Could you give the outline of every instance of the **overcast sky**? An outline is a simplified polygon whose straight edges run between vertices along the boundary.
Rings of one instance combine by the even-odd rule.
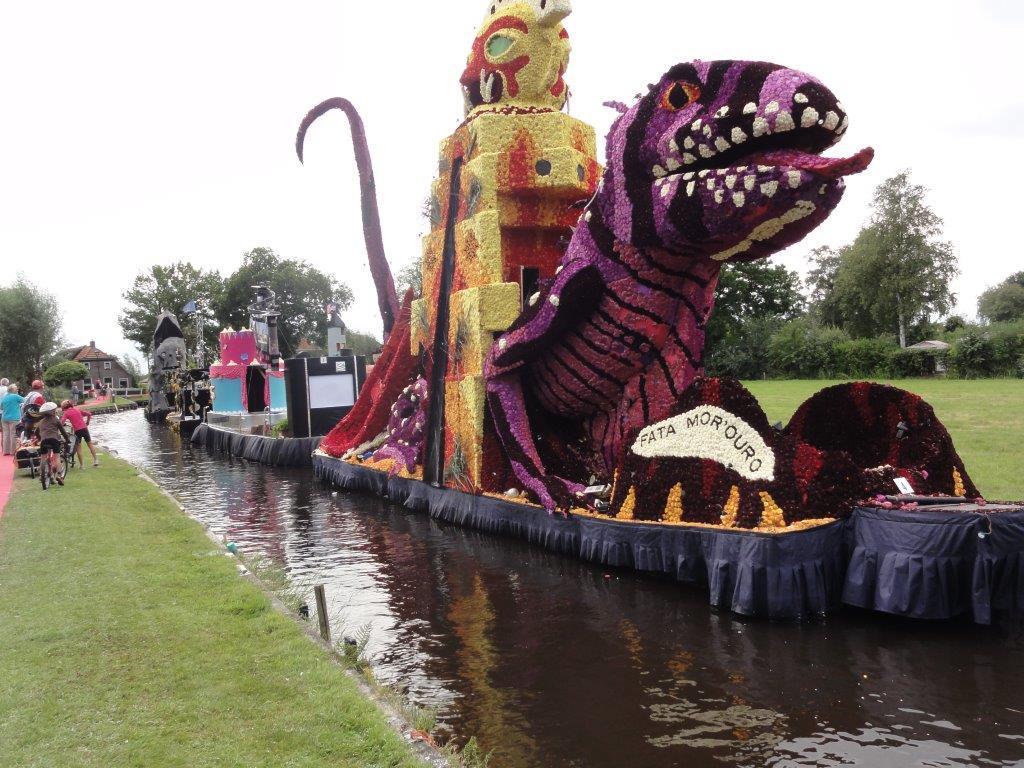
[[[96,2],[4,3],[0,32],[0,284],[8,284],[20,270],[56,296],[63,311],[65,337],[74,344],[92,340],[114,354],[135,351],[117,327],[121,294],[147,265],[183,260],[230,273],[245,250],[262,245],[335,274],[351,286],[358,300],[345,319],[354,328],[380,333],[380,322],[361,235],[357,184],[347,128],[339,112],[318,122],[308,136],[305,168],[292,151],[296,126],[309,107],[330,96],[348,96],[364,116],[373,155],[387,251],[394,271],[417,256],[427,223],[421,212],[436,168],[437,145],[461,120],[462,100],[457,82],[485,4],[474,0],[434,2]],[[571,113],[595,126],[602,139],[614,115],[601,101],[627,100],[676,62],[700,58],[765,59],[813,73],[836,93],[850,113],[851,127],[835,152],[848,155],[866,144],[876,148],[876,160],[867,173],[850,179],[846,198],[829,220],[803,242],[773,258],[803,273],[810,248],[848,243],[865,220],[872,188],[903,167],[930,189],[929,202],[946,223],[946,236],[956,244],[962,272],[954,286],[961,312],[973,316],[978,293],[1024,265],[1019,231],[1024,168],[1024,2],[994,2],[775,2],[736,0],[711,5],[662,0],[578,0],[566,23],[574,48],[567,80],[572,90]]]

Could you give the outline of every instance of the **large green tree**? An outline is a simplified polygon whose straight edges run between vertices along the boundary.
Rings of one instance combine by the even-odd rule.
[[[230,325],[236,328],[247,327],[249,323],[249,307],[254,299],[253,286],[265,285],[275,292],[280,315],[278,326],[280,347],[283,355],[290,356],[295,353],[295,346],[305,337],[315,344],[326,343],[326,317],[323,306],[330,300],[336,301],[342,310],[350,306],[353,300],[352,292],[347,286],[305,262],[282,258],[270,248],[257,247],[244,254],[241,266],[225,280],[216,310],[218,321],[223,325]]]
[[[89,378],[90,374],[84,364],[74,361],[66,360],[47,367],[43,375],[44,382],[51,387],[58,386],[68,387],[74,382]]]
[[[854,336],[872,336],[896,332],[901,346],[906,346],[910,334],[929,329],[931,316],[947,313],[955,302],[949,284],[958,271],[952,244],[941,239],[943,222],[925,202],[925,187],[911,183],[908,171],[883,181],[875,191],[870,223],[862,229],[853,243],[837,251],[819,249],[814,256],[816,265],[809,276],[813,312],[821,322],[839,326]]]
[[[137,344],[147,362],[151,356],[153,335],[159,313],[164,310],[174,312],[182,326],[187,346],[191,354],[196,347],[196,323],[194,317],[182,315],[183,306],[194,299],[198,305],[208,363],[217,355],[219,326],[215,322],[215,306],[218,306],[223,289],[221,276],[215,271],[202,270],[187,262],[178,262],[167,266],[155,265],[136,277],[131,288],[123,294],[124,306],[118,320],[124,336]]]
[[[760,261],[731,263],[723,266],[716,292],[715,305],[706,330],[705,348],[709,373],[749,378],[759,377],[767,368],[766,341],[774,327],[784,321],[801,314],[804,302],[798,275],[785,267]]]
[[[61,314],[57,303],[53,296],[35,286],[19,275],[12,285],[0,289],[0,370],[7,377],[25,382],[29,382],[43,371],[45,360],[53,354],[59,346],[61,329]]]
[[[978,315],[990,322],[1011,321],[1024,318],[1024,270],[1011,275],[998,285],[988,289],[981,294],[978,300]]]

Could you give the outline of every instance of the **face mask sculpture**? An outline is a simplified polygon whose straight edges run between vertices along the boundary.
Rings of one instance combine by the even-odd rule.
[[[561,110],[568,99],[568,90],[563,77],[568,65],[570,50],[568,35],[560,23],[571,11],[569,0],[533,0],[529,2],[497,0],[491,5],[488,14],[476,37],[460,82],[463,86],[467,114],[493,110],[497,104],[530,109],[546,108]]]
[[[704,327],[713,305],[719,270],[724,261],[762,259],[801,239],[827,217],[842,197],[845,176],[866,169],[874,153],[868,148],[846,158],[827,158],[819,154],[839,140],[847,126],[846,114],[837,98],[815,78],[777,65],[758,62],[720,61],[676,65],[616,120],[608,136],[608,164],[597,193],[587,206],[554,281],[529,299],[526,311],[492,348],[486,367],[487,395],[497,430],[518,479],[550,509],[567,509],[575,503],[582,485],[549,473],[537,450],[527,412],[527,396],[549,414],[579,422],[588,437],[594,475],[609,478],[624,448],[624,440],[651,422],[666,417],[702,370]]]
[[[162,312],[158,317],[154,333],[149,385],[149,403],[146,410],[146,416],[148,420],[159,422],[174,409],[173,396],[173,384],[176,373],[182,369],[186,359],[186,345],[181,328],[175,315],[170,312]]]

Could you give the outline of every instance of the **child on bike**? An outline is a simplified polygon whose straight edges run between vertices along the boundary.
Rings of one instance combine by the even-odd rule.
[[[95,450],[91,443],[91,437],[88,427],[91,422],[91,413],[87,411],[84,412],[73,404],[71,400],[65,399],[61,404],[62,413],[61,424],[70,423],[75,436],[74,449],[80,468],[84,469],[83,453],[81,445],[84,441],[92,456],[94,468],[99,466],[97,455]]]
[[[35,427],[41,439],[39,453],[40,461],[48,460],[52,478],[57,480],[58,484],[63,485],[63,480],[59,471],[59,457],[61,449],[61,437],[65,443],[70,443],[70,439],[58,416],[58,406],[54,401],[42,403],[35,418]]]

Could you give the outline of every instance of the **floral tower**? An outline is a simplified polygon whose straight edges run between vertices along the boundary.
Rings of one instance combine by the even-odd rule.
[[[483,364],[496,335],[509,327],[544,280],[552,278],[580,212],[579,205],[594,193],[601,171],[596,159],[592,127],[562,112],[569,96],[564,77],[571,47],[562,21],[571,11],[569,0],[496,0],[490,6],[473,44],[461,81],[466,102],[466,120],[441,143],[439,169],[430,197],[431,231],[423,238],[423,297],[412,306],[411,352],[423,355],[432,398],[425,456],[425,479],[465,488],[495,490],[503,477],[502,453],[490,425],[484,390]]]

